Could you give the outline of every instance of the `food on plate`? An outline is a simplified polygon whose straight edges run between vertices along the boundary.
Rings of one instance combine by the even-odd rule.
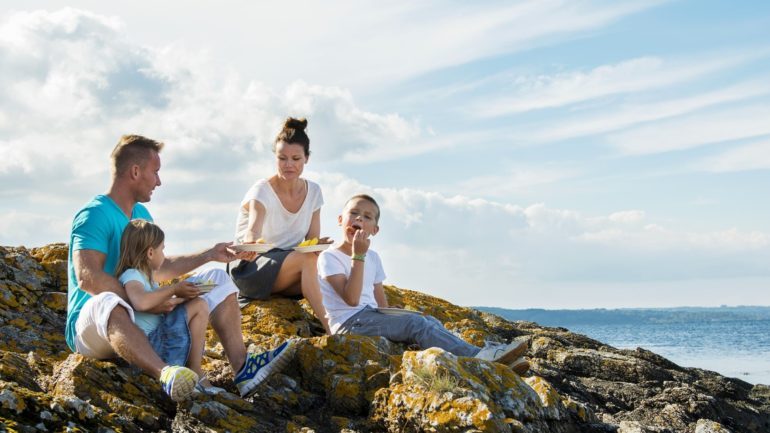
[[[319,241],[319,239],[317,238],[312,238],[314,239],[306,240],[305,240],[301,242],[296,246],[300,247],[303,247],[317,245]]]
[[[201,286],[214,285],[215,283],[215,281],[210,279],[202,281],[197,281],[193,284],[197,286]]]

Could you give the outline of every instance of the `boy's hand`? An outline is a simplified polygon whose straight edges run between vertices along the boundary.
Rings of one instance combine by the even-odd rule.
[[[357,229],[353,237],[352,253],[355,255],[366,254],[370,245],[370,241],[368,233],[361,229]]]
[[[180,281],[172,286],[173,294],[180,298],[189,299],[195,298],[200,295],[200,290],[192,283],[188,281]]]

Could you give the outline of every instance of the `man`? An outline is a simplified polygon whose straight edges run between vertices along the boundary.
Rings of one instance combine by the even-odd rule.
[[[87,357],[103,359],[119,356],[148,374],[159,379],[165,392],[176,401],[184,400],[194,392],[199,380],[196,373],[182,366],[167,365],[154,351],[143,331],[133,323],[134,313],[124,289],[114,274],[119,257],[120,243],[123,230],[131,219],[140,218],[152,221],[150,213],[141,203],[150,202],[153,190],[161,184],[159,172],[161,166],[159,154],[163,147],[162,143],[137,135],[122,136],[112,153],[112,183],[106,195],[98,195],[77,213],[73,221],[70,242],[68,269],[68,312],[66,328],[66,340],[70,349]],[[235,374],[235,383],[242,396],[248,396],[255,390],[257,385],[288,362],[292,342],[286,342],[274,350],[259,354],[247,353],[243,340],[236,287],[228,280],[203,297],[209,305],[211,325],[221,340],[226,355]],[[156,275],[159,281],[176,277],[211,261],[228,262],[240,257],[228,250],[229,243],[219,243],[200,253],[166,258]],[[171,299],[151,312],[162,313],[171,311],[179,301]]]

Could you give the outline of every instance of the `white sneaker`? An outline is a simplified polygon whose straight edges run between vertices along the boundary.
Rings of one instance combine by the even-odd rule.
[[[512,371],[516,373],[521,376],[529,370],[530,364],[528,360],[522,356],[515,359],[512,363],[508,364]]]
[[[527,350],[528,345],[526,340],[515,340],[508,344],[488,344],[475,355],[476,358],[499,363],[508,364],[510,363],[523,354]]]

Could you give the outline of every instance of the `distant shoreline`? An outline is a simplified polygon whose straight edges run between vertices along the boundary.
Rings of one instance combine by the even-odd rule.
[[[552,310],[539,308],[519,309],[511,309],[477,306],[472,308],[481,311],[498,315],[508,320],[519,320],[535,322],[541,325],[564,327],[579,325],[636,324],[708,322],[747,321],[770,320],[770,306],[677,307],[666,308],[576,309],[556,309]]]

